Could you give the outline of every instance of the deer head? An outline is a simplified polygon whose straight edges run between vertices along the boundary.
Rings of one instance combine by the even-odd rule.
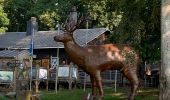
[[[76,22],[77,21],[66,22],[65,26],[64,24],[64,29],[61,30],[65,33],[62,33],[54,37],[54,40],[57,42],[63,42],[63,43],[74,40],[73,37],[73,32],[78,28],[79,28],[82,23],[86,21],[84,20],[87,20],[87,17],[83,17],[83,16]]]

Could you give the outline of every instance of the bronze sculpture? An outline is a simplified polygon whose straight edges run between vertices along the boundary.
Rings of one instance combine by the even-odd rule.
[[[100,73],[103,71],[108,70],[120,70],[129,81],[130,81],[131,87],[130,96],[129,94],[128,100],[133,100],[137,90],[139,82],[138,79],[137,75],[137,71],[138,59],[139,59],[138,55],[132,48],[127,45],[122,45],[110,44],[91,46],[87,46],[83,47],[78,45],[75,41],[73,37],[73,33],[80,25],[84,20],[82,19],[77,22],[78,23],[73,22],[65,25],[65,29],[63,34],[58,35],[54,37],[54,40],[57,42],[63,42],[65,49],[70,59],[76,64],[80,67],[87,73],[90,75],[92,87],[92,95],[90,99],[91,100],[95,99],[93,98],[98,94],[97,92],[97,88],[99,92],[99,100],[103,100],[104,94],[102,86],[102,81]]]

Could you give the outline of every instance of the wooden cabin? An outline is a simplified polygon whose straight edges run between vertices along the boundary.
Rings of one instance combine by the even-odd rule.
[[[0,51],[0,90],[1,92],[6,91],[15,91],[17,86],[17,83],[21,88],[21,85],[19,85],[18,80],[20,79],[24,80],[25,79],[29,84],[29,80],[28,76],[26,80],[26,77],[22,75],[24,74],[21,74],[21,71],[23,71],[23,69],[27,69],[30,68],[30,61],[29,52],[26,50],[4,50]]]
[[[70,66],[70,61],[66,53],[65,52],[64,47],[62,43],[58,43],[53,40],[53,37],[59,33],[56,31],[36,31],[34,35],[34,48],[33,52],[34,56],[33,61],[33,67],[38,67],[41,69],[48,69],[49,71],[49,76],[46,76],[51,80],[55,81],[54,76],[55,78],[55,72],[50,71],[50,69],[53,69],[53,63],[53,58],[56,58],[57,56],[57,50],[59,50],[59,62],[58,62],[60,66],[63,66],[63,60],[65,67],[67,64],[67,67]],[[0,35],[0,43],[1,41],[0,48],[2,50],[6,49],[9,50],[29,50],[30,45],[31,41],[31,35],[30,35],[26,32],[7,32]],[[77,43],[82,46],[89,45],[97,45],[102,44],[106,41],[108,36],[111,33],[105,28],[96,28],[94,29],[77,29],[74,33],[74,37]],[[83,79],[84,75],[84,70],[83,72],[80,68],[78,71],[79,76],[78,79]],[[60,29],[59,34],[62,34],[62,32]],[[113,78],[114,77],[110,78],[107,78],[112,80]],[[108,75],[104,75],[105,77]],[[83,82],[83,81],[84,80],[80,81]],[[109,74],[110,76],[110,71]]]

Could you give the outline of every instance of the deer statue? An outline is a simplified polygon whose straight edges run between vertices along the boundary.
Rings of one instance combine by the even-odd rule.
[[[104,92],[102,87],[102,83],[101,72],[107,70],[120,70],[127,79],[129,80],[131,87],[130,96],[129,94],[128,100],[134,100],[134,97],[136,93],[138,86],[139,83],[137,75],[137,71],[138,59],[139,59],[138,54],[135,52],[136,51],[127,45],[107,44],[102,45],[86,46],[81,46],[76,43],[73,37],[73,33],[80,25],[86,19],[81,17],[77,22],[71,22],[66,24],[63,31],[65,32],[54,37],[54,40],[57,42],[62,42],[64,45],[65,50],[67,53],[70,59],[88,74],[90,75],[91,82],[92,86],[92,95],[90,98],[90,100],[92,100],[98,95],[99,100],[103,100],[104,96]]]

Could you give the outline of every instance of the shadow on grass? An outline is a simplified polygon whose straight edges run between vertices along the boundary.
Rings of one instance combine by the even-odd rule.
[[[91,88],[88,88],[84,93],[83,89],[79,89],[67,90],[64,89],[57,92],[57,93],[54,91],[42,91],[40,92],[42,99],[43,100],[82,100],[83,98],[83,97],[87,96],[88,93],[91,93]],[[127,97],[130,90],[127,88],[118,88],[116,92],[116,94],[113,89],[114,88],[105,88],[104,91],[105,93],[104,100],[127,100]],[[154,88],[140,88],[137,93],[136,98],[135,96],[135,100],[158,100],[159,98],[159,90]],[[8,99],[2,95],[0,95],[0,100],[10,100]]]
[[[51,92],[53,91],[49,92],[51,91],[45,92],[46,91],[41,92],[42,96],[42,100],[82,100],[83,96],[85,96],[92,91],[90,90],[92,89],[86,89],[85,93],[83,90],[84,89],[74,89],[72,90],[62,90],[57,92],[59,93]],[[104,100],[126,100],[128,95],[128,93],[130,90],[126,88],[121,88],[117,89],[117,90],[116,94],[113,90],[113,88],[106,88],[105,90],[104,88],[105,94]],[[159,92],[158,89],[148,88],[146,89],[142,89],[138,90],[137,94],[135,98],[135,100],[158,100],[158,96]]]
[[[91,89],[89,87],[84,93],[83,89],[79,89],[67,90],[61,90],[56,93],[54,92],[56,91],[41,91],[41,94],[42,100],[82,100],[82,99],[85,95],[86,97],[88,93],[91,93]],[[106,88],[104,89],[105,93],[104,100],[127,100],[127,98],[129,90],[128,88],[118,88],[116,92],[116,94],[113,89],[114,88]],[[135,98],[135,100],[158,100],[159,98],[159,91],[158,89],[150,88],[142,88],[144,89],[139,89]],[[0,100],[10,100],[6,98],[2,95],[0,95]]]

